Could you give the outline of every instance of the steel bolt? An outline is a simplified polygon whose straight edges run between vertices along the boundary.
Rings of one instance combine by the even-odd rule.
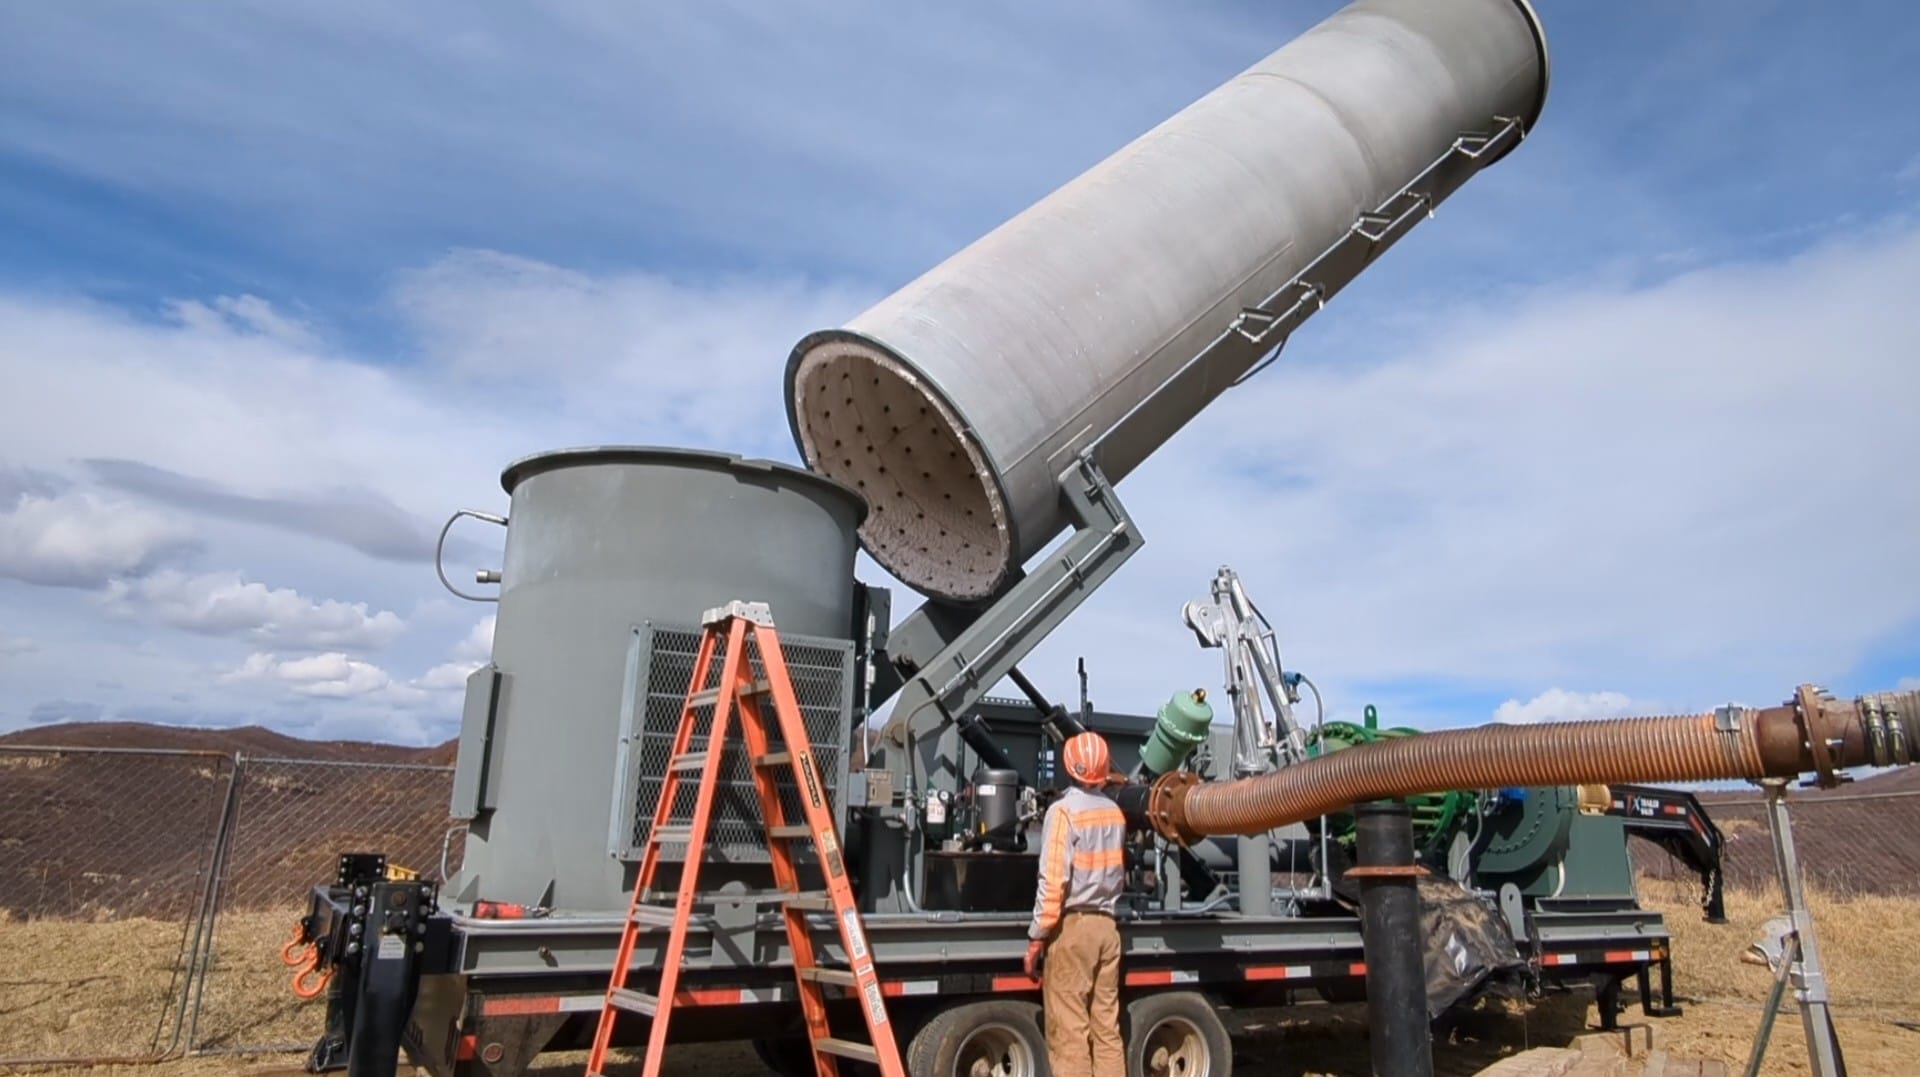
[[[504,1058],[505,1052],[504,1045],[498,1042],[489,1042],[481,1050],[481,1059],[489,1064],[497,1064]]]

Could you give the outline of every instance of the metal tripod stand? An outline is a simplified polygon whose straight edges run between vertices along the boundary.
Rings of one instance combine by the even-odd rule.
[[[1815,1077],[1845,1077],[1846,1067],[1831,1018],[1828,989],[1812,919],[1806,900],[1785,799],[1787,779],[1771,778],[1760,782],[1766,793],[1768,817],[1789,926],[1783,937],[1776,978],[1764,1009],[1746,1072],[1747,1077],[1757,1077],[1786,987],[1791,983],[1801,1012],[1811,1069]]]

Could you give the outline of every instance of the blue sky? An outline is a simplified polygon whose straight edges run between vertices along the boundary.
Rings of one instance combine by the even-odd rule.
[[[484,611],[441,594],[425,554],[441,518],[462,505],[499,510],[498,468],[527,451],[604,442],[682,444],[791,459],[779,370],[797,337],[850,316],[1336,9],[1335,3],[488,5],[331,3],[0,6],[0,665],[0,729],[71,717],[266,724],[310,735],[429,741],[452,735],[460,674],[485,655]],[[1177,620],[1220,563],[1234,564],[1339,714],[1377,701],[1392,720],[1434,724],[1771,703],[1804,679],[1853,693],[1920,677],[1920,424],[1915,423],[1920,276],[1920,17],[1903,5],[1542,3],[1555,77],[1544,119],[1523,147],[1466,188],[1294,338],[1282,363],[1221,401],[1121,487],[1149,545],[1033,662],[1066,695],[1074,656],[1087,654],[1101,705],[1136,708],[1218,675]]]

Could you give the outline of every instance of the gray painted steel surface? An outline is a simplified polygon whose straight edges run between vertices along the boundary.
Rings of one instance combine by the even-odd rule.
[[[854,319],[800,341],[789,363],[788,416],[809,467],[860,488],[874,508],[861,537],[876,560],[922,592],[962,602],[989,598],[1064,526],[1055,480],[1089,446],[1110,480],[1122,478],[1461,183],[1516,144],[1541,113],[1548,77],[1544,35],[1526,0],[1359,0]]]
[[[608,820],[615,808],[616,760],[633,627],[650,622],[698,624],[704,611],[734,599],[768,602],[782,631],[845,640],[852,632],[853,559],[864,508],[858,496],[827,480],[791,467],[711,453],[639,448],[597,448],[542,454],[512,464],[501,479],[512,498],[492,656],[502,678],[489,743],[470,746],[487,752],[485,810],[471,824],[463,870],[447,891],[463,904],[477,898],[581,910],[623,910],[632,884],[629,866],[608,854]]]

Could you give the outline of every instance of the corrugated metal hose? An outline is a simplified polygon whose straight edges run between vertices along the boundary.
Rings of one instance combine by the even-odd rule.
[[[1121,804],[1134,822],[1186,843],[1205,836],[1253,834],[1334,812],[1365,801],[1460,789],[1491,789],[1513,786],[1788,777],[1812,771],[1829,785],[1843,767],[1907,765],[1920,758],[1920,691],[1878,693],[1839,703],[1813,687],[1803,687],[1789,705],[1765,709],[1727,708],[1701,715],[1491,726],[1438,732],[1353,747],[1267,774],[1234,781],[1202,783],[1191,773],[1177,772],[1121,792]]]

